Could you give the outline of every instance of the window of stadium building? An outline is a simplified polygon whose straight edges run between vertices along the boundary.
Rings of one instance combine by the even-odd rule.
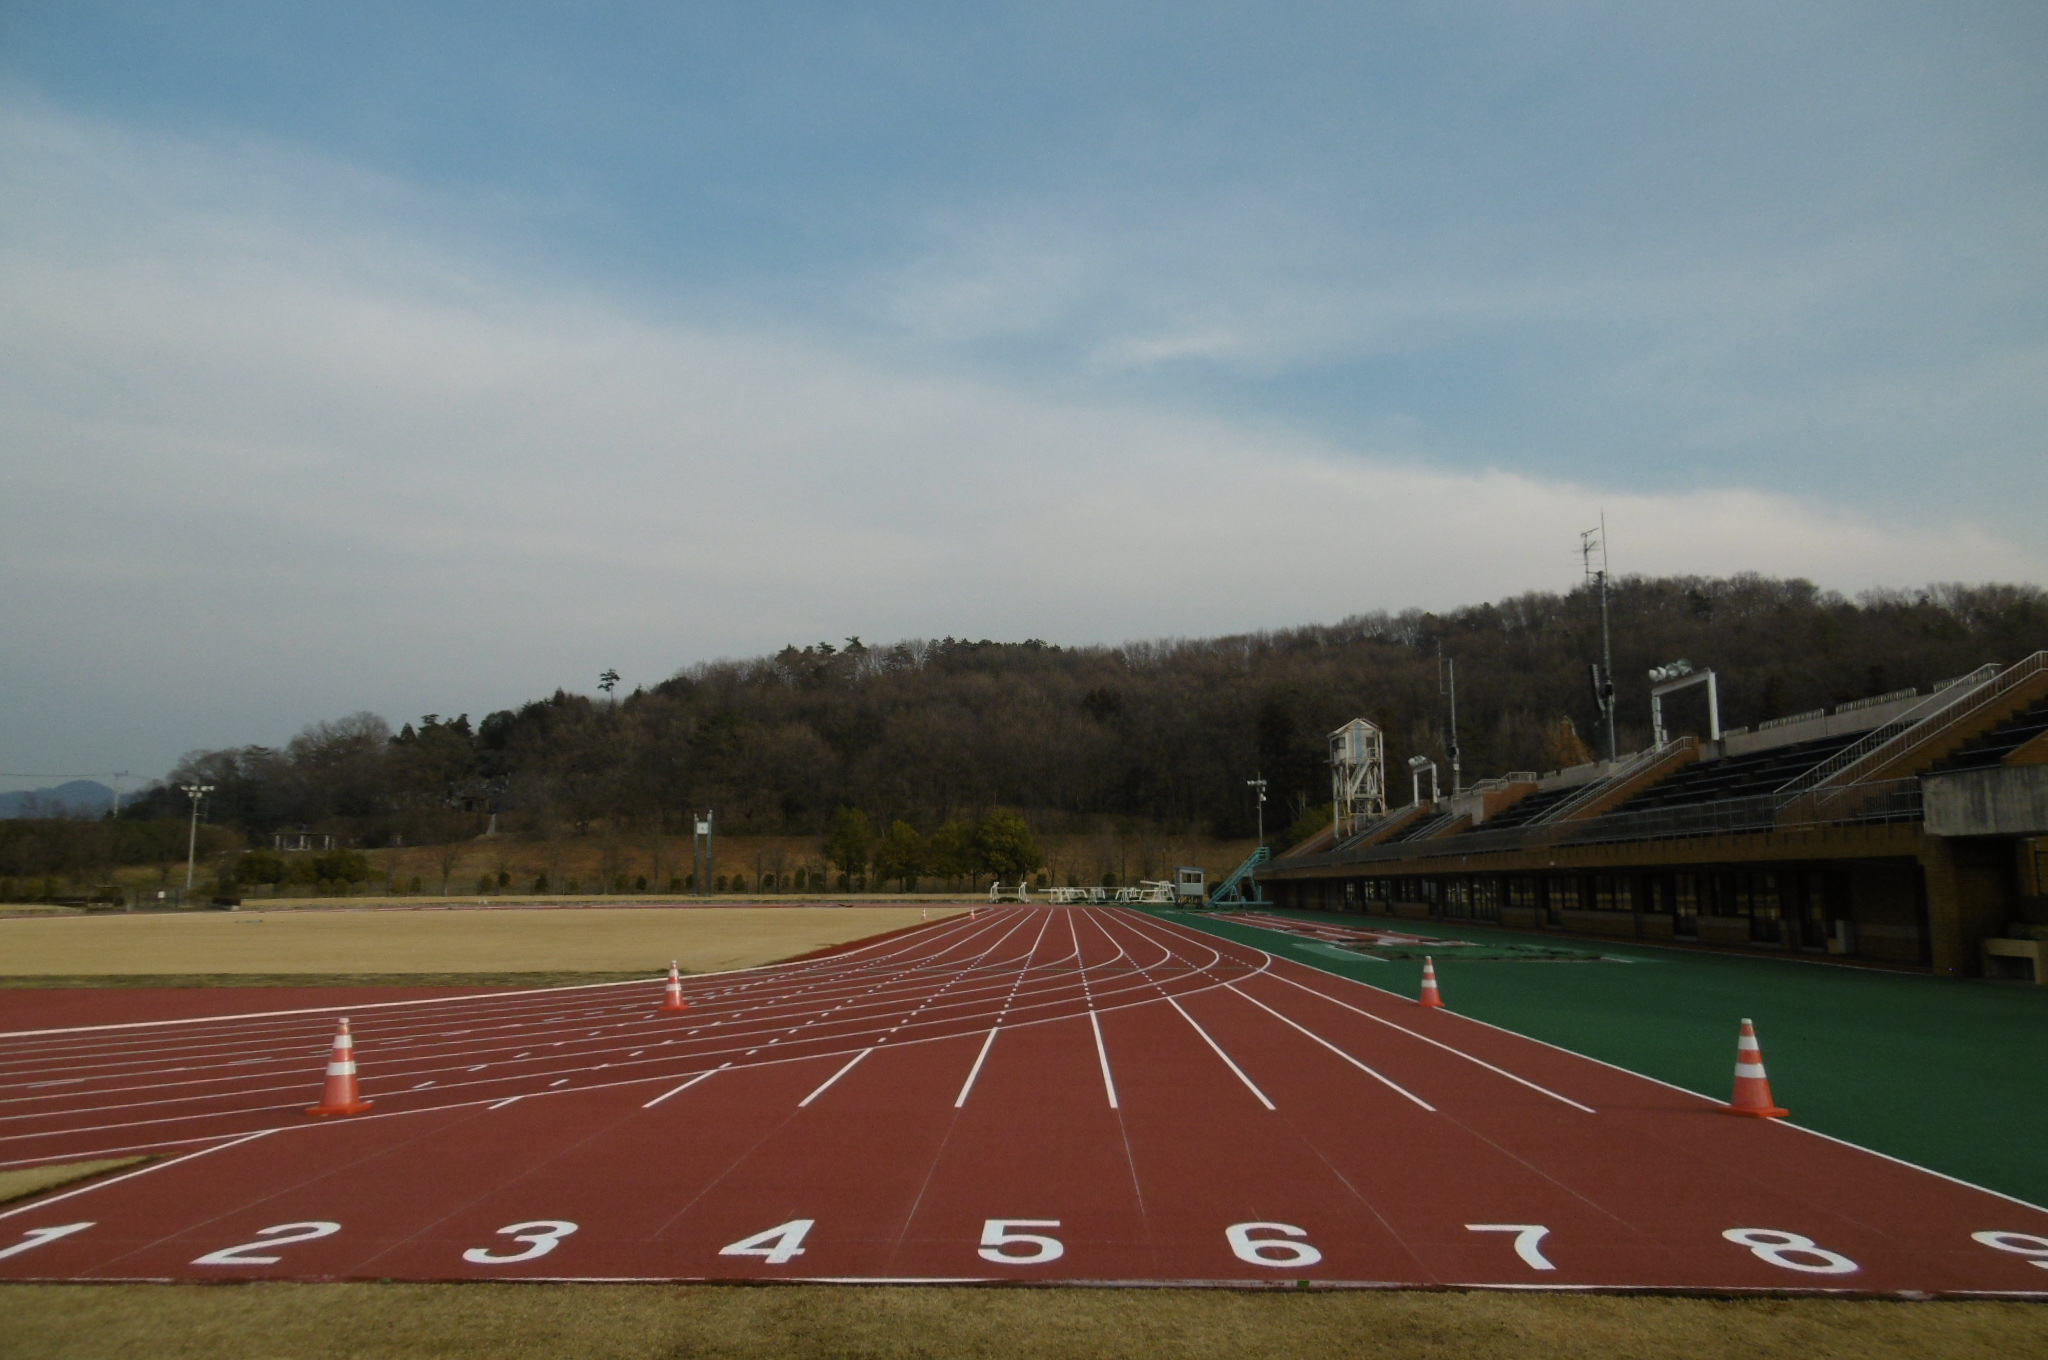
[[[1472,887],[1472,913],[1475,920],[1487,922],[1498,922],[1500,918],[1501,888],[1499,879],[1485,878],[1474,881]]]
[[[1531,910],[1538,906],[1537,880],[1525,877],[1516,877],[1507,881],[1507,905],[1516,909]]]
[[[1671,881],[1675,935],[1684,938],[1697,938],[1699,909],[1699,877],[1692,874],[1676,874]]]
[[[1633,880],[1628,876],[1602,873],[1594,876],[1593,906],[1595,910],[1615,912],[1631,912],[1635,909]]]

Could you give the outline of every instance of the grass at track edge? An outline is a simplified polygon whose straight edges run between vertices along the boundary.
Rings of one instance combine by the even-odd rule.
[[[0,1204],[6,1204],[116,1171],[136,1166],[152,1159],[146,1156],[125,1157],[46,1165],[20,1169],[0,1170]]]
[[[1732,1086],[1735,1038],[1741,1018],[1756,1019],[1775,1097],[1793,1111],[1791,1122],[2029,1202],[2048,1205],[2048,1161],[2039,1156],[2039,1132],[2048,1122],[2048,990],[1777,958],[1573,939],[1568,943],[1600,952],[1598,963],[1461,959],[1445,950],[1434,961],[1450,1010],[1719,1100]],[[1324,944],[1197,913],[1165,910],[1160,917],[1410,998],[1419,992],[1420,960],[1376,961]],[[1274,911],[1274,915],[1318,923],[1390,928],[1447,939],[1543,943],[1556,938],[1462,922],[1396,920],[1349,913]]]
[[[670,1357],[855,1357],[890,1360],[932,1357],[1185,1358],[1372,1356],[1401,1360],[1457,1360],[1508,1355],[1536,1360],[1618,1360],[1682,1354],[1695,1360],[1974,1359],[2048,1353],[2048,1306],[1998,1302],[1906,1302],[1768,1298],[1735,1300],[1472,1293],[874,1287],[561,1286],[482,1283],[435,1285],[0,1285],[0,1355],[75,1360],[146,1355],[162,1360],[262,1354],[309,1360],[576,1355],[594,1360],[665,1360]]]

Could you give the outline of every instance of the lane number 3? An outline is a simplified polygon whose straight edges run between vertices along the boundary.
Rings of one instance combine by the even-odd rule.
[[[575,1222],[556,1220],[537,1220],[509,1225],[498,1230],[499,1236],[511,1236],[513,1240],[526,1245],[524,1250],[505,1254],[496,1253],[487,1248],[473,1248],[464,1252],[463,1260],[480,1265],[502,1265],[532,1260],[547,1255],[567,1236],[579,1230]]]

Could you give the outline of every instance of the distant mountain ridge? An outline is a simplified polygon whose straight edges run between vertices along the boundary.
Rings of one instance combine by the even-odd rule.
[[[74,780],[59,785],[32,790],[0,793],[0,818],[43,817],[74,815],[97,815],[111,809],[115,790],[94,780]],[[132,792],[124,802],[134,798]]]

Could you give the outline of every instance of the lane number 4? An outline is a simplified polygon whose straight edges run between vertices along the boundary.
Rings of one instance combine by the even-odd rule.
[[[803,1241],[816,1222],[812,1219],[799,1219],[787,1222],[744,1238],[720,1249],[721,1256],[759,1256],[769,1265],[782,1265],[803,1254]]]

